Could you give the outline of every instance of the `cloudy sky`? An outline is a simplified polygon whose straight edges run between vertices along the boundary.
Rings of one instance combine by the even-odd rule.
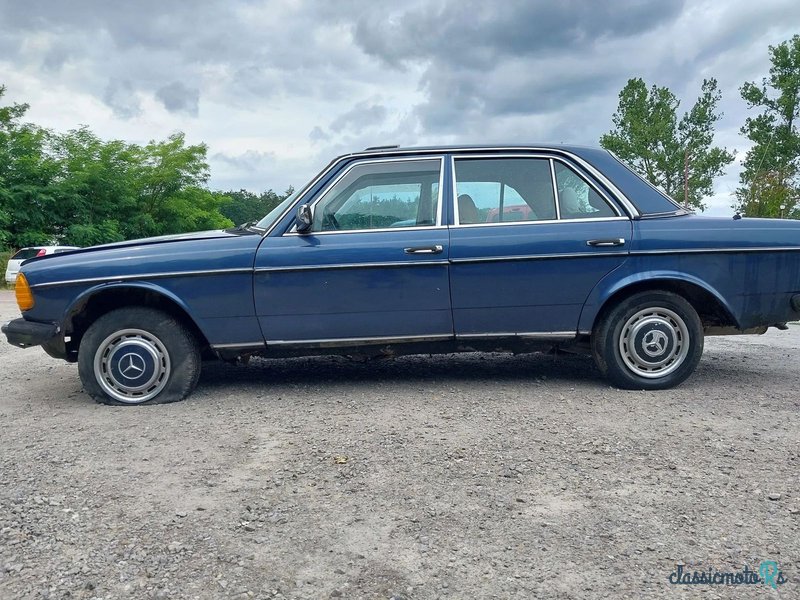
[[[675,1],[671,0],[558,1],[508,0],[501,2],[462,0],[338,0],[334,2],[242,0],[0,0],[0,83],[8,87],[5,100],[30,103],[29,120],[63,131],[84,124],[103,137],[143,142],[183,130],[190,142],[206,142],[209,148],[213,188],[283,189],[301,185],[336,154],[384,144],[420,145],[445,143],[558,142],[597,145],[600,135],[609,130],[619,91],[631,76],[672,88],[687,110],[697,97],[703,78],[717,77],[722,92],[724,117],[718,129],[717,143],[744,155],[748,145],[738,132],[748,112],[737,90],[745,80],[759,81],[769,70],[767,48],[800,32],[800,10],[796,0]],[[734,165],[717,183],[709,214],[729,214],[738,171]]]

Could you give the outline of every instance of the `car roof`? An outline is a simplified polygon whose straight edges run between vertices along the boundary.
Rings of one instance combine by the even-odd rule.
[[[610,186],[617,189],[615,193],[642,215],[684,214],[690,212],[642,178],[607,150],[597,147],[565,144],[539,143],[523,144],[515,143],[510,144],[450,145],[424,146],[374,146],[361,151],[339,156],[334,162],[354,158],[434,154],[469,153],[495,153],[504,152],[543,151],[562,154],[578,158],[597,170]]]
[[[536,149],[545,150],[559,150],[580,155],[585,151],[598,151],[599,149],[588,146],[546,143],[531,143],[527,144],[513,143],[511,144],[444,145],[418,146],[410,146],[390,145],[369,147],[364,150],[346,154],[342,156],[381,155],[387,155],[413,153],[449,153],[460,152],[489,151],[493,152],[505,150],[520,151]]]

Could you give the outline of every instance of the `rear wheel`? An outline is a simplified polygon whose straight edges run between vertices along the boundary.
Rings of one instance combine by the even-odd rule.
[[[702,323],[694,308],[682,297],[672,293],[655,291],[635,294],[624,300],[605,314],[599,321],[592,334],[592,348],[595,361],[601,371],[617,386],[629,389],[666,389],[680,384],[692,374],[701,358],[704,342]]]
[[[129,307],[112,311],[99,318],[88,328],[81,341],[78,357],[79,372],[85,390],[98,402],[114,405],[131,405],[175,402],[186,397],[195,388],[200,372],[200,351],[196,339],[184,325],[164,312],[144,307]]]

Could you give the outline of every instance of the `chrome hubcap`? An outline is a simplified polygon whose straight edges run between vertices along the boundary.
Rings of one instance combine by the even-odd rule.
[[[688,329],[681,316],[668,309],[656,307],[641,310],[628,319],[622,329],[619,341],[619,350],[622,358],[627,367],[638,376],[654,379],[666,376],[678,369],[688,355],[690,342]]]
[[[161,342],[150,333],[137,329],[126,329],[114,333],[106,338],[99,346],[94,359],[94,370],[97,380],[106,393],[113,398],[121,402],[132,404],[142,403],[156,396],[166,385],[171,369],[169,355]]]

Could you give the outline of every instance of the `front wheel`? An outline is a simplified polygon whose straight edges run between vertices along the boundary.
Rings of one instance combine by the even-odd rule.
[[[602,373],[618,387],[629,389],[666,389],[679,385],[691,375],[701,358],[704,342],[702,323],[695,309],[681,296],[667,292],[642,292],[628,297],[605,314],[598,322],[592,334],[592,348],[595,361]]]
[[[78,356],[79,373],[85,390],[98,402],[114,405],[131,405],[175,402],[184,398],[194,389],[199,378],[201,360],[199,346],[193,334],[181,323],[163,311],[142,307],[130,307],[114,310],[100,317],[88,328],[81,341]]]

